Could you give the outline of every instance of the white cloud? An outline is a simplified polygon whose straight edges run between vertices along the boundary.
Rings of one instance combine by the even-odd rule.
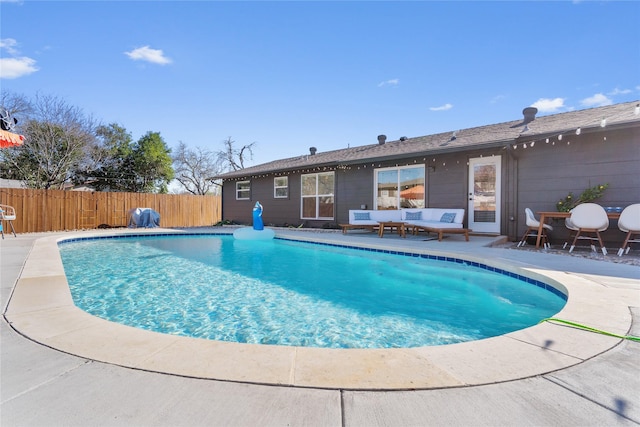
[[[621,95],[632,93],[632,90],[630,89],[623,89],[615,88],[614,90],[608,93],[608,95],[612,96]]]
[[[164,65],[168,64],[172,62],[172,60],[164,55],[163,51],[159,49],[153,49],[148,46],[144,46],[125,53],[130,58],[134,60],[138,60],[145,61],[157,64]]]
[[[0,58],[0,78],[5,79],[15,79],[32,73],[38,71],[38,68],[35,66],[36,62],[34,59],[26,57],[13,57],[9,58]],[[9,55],[14,56],[19,55],[19,51],[15,48],[18,44],[16,39],[6,38],[4,39],[0,39],[0,49],[5,50]]]
[[[388,86],[387,85],[393,86],[397,86],[399,83],[399,79],[395,78],[397,79],[392,79],[378,83],[378,87]]]
[[[564,98],[558,98],[550,99],[546,98],[542,98],[537,101],[530,106],[537,108],[539,112],[544,113],[556,112],[560,110],[560,109],[564,107]]]
[[[449,110],[454,107],[453,106],[453,105],[449,103],[448,103],[441,106],[435,107],[430,107],[429,109],[432,111],[444,111]]]
[[[505,95],[498,95],[494,97],[490,100],[491,105],[499,102],[507,98]]]
[[[612,105],[613,101],[602,93],[598,93],[588,98],[583,99],[581,102],[582,105],[586,107],[597,107],[609,105]]]
[[[5,49],[10,55],[16,55],[19,53],[17,49],[15,49],[15,46],[17,46],[17,41],[14,39],[10,38],[6,38],[4,39],[0,39],[0,47],[1,49]]]
[[[13,79],[30,74],[39,70],[35,65],[36,61],[30,58],[24,57],[19,58],[0,58],[0,78],[7,79]]]

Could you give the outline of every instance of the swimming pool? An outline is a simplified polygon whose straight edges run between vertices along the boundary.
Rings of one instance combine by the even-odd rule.
[[[229,236],[196,235],[182,236],[159,235],[155,236],[128,236],[116,239],[85,239],[61,244],[60,249],[68,281],[76,305],[91,314],[116,322],[163,333],[235,342],[340,348],[372,348],[413,347],[461,342],[500,335],[536,324],[541,319],[557,313],[567,300],[561,293],[534,280],[478,264],[455,259],[361,250],[333,245],[320,245],[279,239],[267,242],[238,241]]]

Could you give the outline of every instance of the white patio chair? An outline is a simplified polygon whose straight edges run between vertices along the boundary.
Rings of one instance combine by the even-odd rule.
[[[17,236],[12,221],[16,219],[16,215],[15,210],[12,206],[0,204],[0,232],[2,236],[2,239],[4,239],[4,234],[3,221],[8,221],[15,238]]]
[[[632,239],[632,236],[640,235],[640,204],[633,204],[626,207],[622,212],[618,220],[618,228],[623,232],[627,233],[624,241],[621,247],[618,251],[618,256],[622,256],[624,253],[628,253],[630,249],[629,243],[640,243],[640,238]]]
[[[600,245],[603,255],[607,255],[607,251],[603,243],[600,232],[607,230],[609,226],[609,220],[605,209],[600,205],[593,203],[582,203],[571,210],[570,222],[578,229],[572,243],[569,252],[572,252],[575,247],[577,240],[582,239],[589,240],[592,251],[596,251],[594,241],[598,241]],[[588,233],[592,236],[587,236]]]
[[[517,245],[517,247],[523,246],[527,243],[527,239],[530,237],[537,238],[540,222],[536,219],[531,209],[529,208],[525,208],[527,230],[522,237],[520,241]],[[543,243],[543,247],[546,249],[550,248],[550,245],[547,233],[547,230],[552,231],[553,227],[547,224],[543,224],[541,239]]]

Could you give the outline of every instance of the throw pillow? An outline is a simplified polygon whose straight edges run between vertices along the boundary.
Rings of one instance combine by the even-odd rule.
[[[368,212],[354,212],[354,220],[370,220],[370,213]]]
[[[444,213],[441,217],[440,222],[451,223],[453,223],[455,219],[456,215],[455,213]]]
[[[406,212],[406,216],[405,219],[408,220],[422,220],[422,212],[420,211],[416,212]]]

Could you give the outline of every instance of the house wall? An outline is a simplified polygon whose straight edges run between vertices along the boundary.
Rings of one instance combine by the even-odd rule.
[[[534,211],[556,211],[556,202],[572,191],[576,197],[587,188],[606,182],[610,186],[597,202],[604,206],[626,206],[640,201],[640,128],[621,130],[607,129],[590,134],[564,135],[562,141],[553,136],[548,144],[543,140],[536,140],[532,148],[530,140],[510,144],[500,147],[445,154],[425,154],[404,159],[356,164],[344,169],[335,169],[335,221],[304,221],[306,227],[319,227],[347,222],[349,209],[358,209],[365,204],[371,210],[374,206],[374,171],[378,168],[424,164],[426,184],[425,195],[427,207],[468,209],[468,162],[471,157],[502,155],[502,190],[501,233],[513,240],[519,239],[526,229],[524,210],[527,206]],[[273,174],[252,179],[252,196],[250,201],[235,201],[235,181],[225,181],[223,189],[223,218],[250,225],[253,205],[258,199],[264,207],[265,224],[298,226],[304,222],[300,218],[300,171],[289,174],[289,197],[285,199],[273,199]],[[558,222],[551,236],[553,243],[560,243],[568,234],[563,222]],[[604,239],[618,243],[623,237],[613,220]]]
[[[556,211],[556,203],[572,192],[576,198],[586,189],[601,184],[610,184],[602,198],[593,201],[603,206],[625,207],[634,203],[640,203],[640,133],[638,128],[623,130],[609,130],[587,135],[563,135],[562,141],[550,137],[550,142],[536,141],[534,147],[523,149],[521,145],[515,150],[510,151],[517,166],[513,179],[518,183],[517,200],[512,206],[516,207],[517,233],[515,237],[519,238],[526,230],[524,209],[528,207],[535,211]],[[551,234],[552,243],[558,243],[567,238],[568,233],[562,220],[553,223],[554,230]],[[611,220],[608,231],[604,233],[604,240],[611,242],[621,242],[622,234],[618,229],[616,221]]]

